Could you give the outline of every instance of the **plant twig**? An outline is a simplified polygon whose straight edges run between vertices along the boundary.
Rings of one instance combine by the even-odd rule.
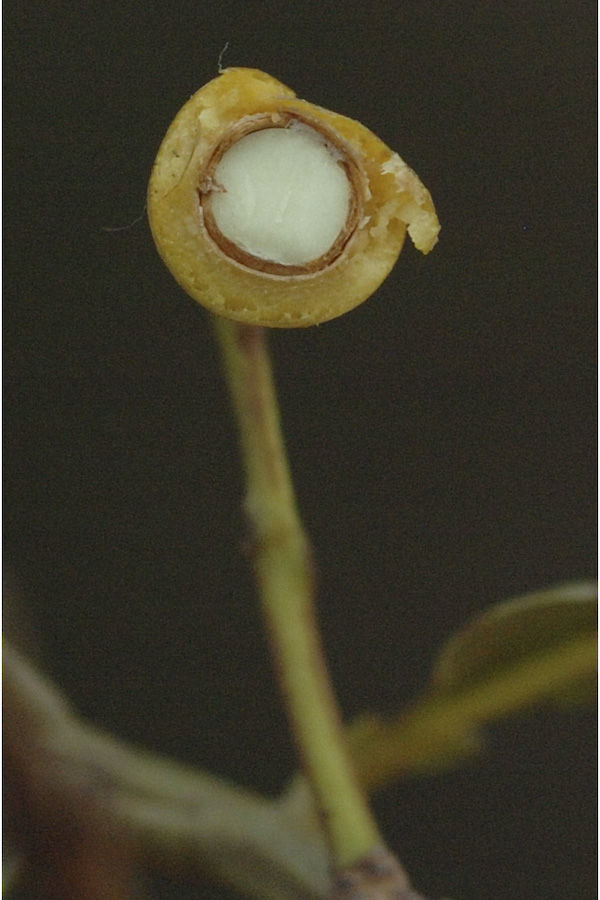
[[[350,760],[337,707],[329,682],[314,614],[314,577],[311,549],[299,517],[279,422],[277,403],[264,329],[215,318],[215,328],[222,353],[225,372],[239,429],[246,480],[245,510],[251,527],[253,564],[277,672],[291,725],[304,769],[310,781],[327,834],[335,868],[342,871],[381,851],[382,841]],[[400,881],[404,889],[409,883],[403,872]]]
[[[87,815],[93,806],[103,813],[90,824],[93,829],[102,820],[108,833],[118,833],[138,863],[161,873],[203,881],[208,874],[259,900],[319,900],[326,896],[328,880],[327,852],[309,796],[296,790],[278,800],[268,800],[211,776],[130,746],[78,719],[62,694],[14,648],[5,643],[3,658],[4,727],[5,748],[11,750],[7,781],[27,784],[46,799],[43,822],[31,821],[33,832],[41,827],[51,836],[58,819],[66,824],[80,822],[82,797]],[[28,843],[23,829],[16,836]]]

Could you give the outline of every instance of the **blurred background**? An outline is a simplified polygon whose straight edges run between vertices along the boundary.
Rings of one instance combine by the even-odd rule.
[[[241,480],[232,422],[206,313],[179,289],[156,254],[144,215],[145,189],[156,150],[175,113],[195,90],[216,75],[219,55],[228,41],[223,64],[263,68],[307,99],[362,121],[414,167],[434,197],[442,226],[439,246],[424,259],[408,243],[394,272],[371,300],[339,320],[303,331],[273,332],[272,345],[288,445],[303,517],[315,543],[320,585],[319,612],[333,676],[344,714],[398,710],[418,693],[446,636],[487,604],[563,580],[592,576],[596,570],[595,449],[595,5],[590,2],[285,2],[281,0],[85,3],[34,1],[5,8],[5,559],[18,596],[6,605],[51,674],[85,716],[129,740],[265,792],[279,792],[296,766],[259,621],[252,581],[242,554]],[[595,897],[595,716],[583,711],[536,713],[492,730],[487,756],[450,775],[410,780],[379,795],[374,803],[385,833],[422,892],[464,900]],[[158,880],[148,885],[153,898],[184,898],[186,888]],[[203,897],[234,898],[220,887],[207,886]]]

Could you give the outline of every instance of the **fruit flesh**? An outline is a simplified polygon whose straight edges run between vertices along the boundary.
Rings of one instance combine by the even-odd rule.
[[[350,186],[345,170],[335,158],[318,132],[305,127],[263,129],[246,135],[228,149],[215,169],[214,178],[216,188],[212,196],[212,210],[216,225],[223,235],[250,255],[287,266],[303,266],[326,254],[345,227],[350,207]]]

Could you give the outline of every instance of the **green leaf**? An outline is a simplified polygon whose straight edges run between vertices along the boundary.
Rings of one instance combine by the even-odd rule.
[[[370,715],[362,716],[350,726],[350,741],[359,774],[367,787],[374,789],[408,774],[449,768],[482,748],[482,726],[525,708],[549,702],[562,705],[589,700],[596,693],[597,649],[597,584],[589,582],[577,582],[526,595],[494,606],[476,617],[448,641],[434,665],[430,684],[420,699],[399,717],[387,719]]]
[[[595,633],[597,626],[597,585],[593,582],[577,582],[530,594],[496,605],[485,611],[449,640],[439,657],[432,673],[432,690],[440,692],[452,692],[470,684],[493,678],[502,672],[553,651],[560,657],[560,652],[569,642]],[[560,680],[560,670],[555,678],[540,687],[542,691],[560,696],[564,690],[573,688],[573,684]]]

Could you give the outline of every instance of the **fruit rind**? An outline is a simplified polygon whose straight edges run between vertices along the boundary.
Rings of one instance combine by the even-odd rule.
[[[410,168],[368,129],[354,120],[296,98],[294,92],[270,76],[255,69],[230,68],[196,92],[177,114],[158,151],[148,189],[148,216],[158,251],[178,282],[189,295],[216,314],[247,323],[275,327],[303,327],[332,319],[366,300],[387,276],[401,251],[407,230],[418,249],[427,254],[437,242],[439,225],[430,194]],[[323,133],[343,155],[355,173],[359,207],[355,228],[337,257],[318,270],[291,274],[266,272],[252,268],[225,254],[207,231],[201,199],[211,158],[236,129],[263,127],[282,127],[293,118]]]

